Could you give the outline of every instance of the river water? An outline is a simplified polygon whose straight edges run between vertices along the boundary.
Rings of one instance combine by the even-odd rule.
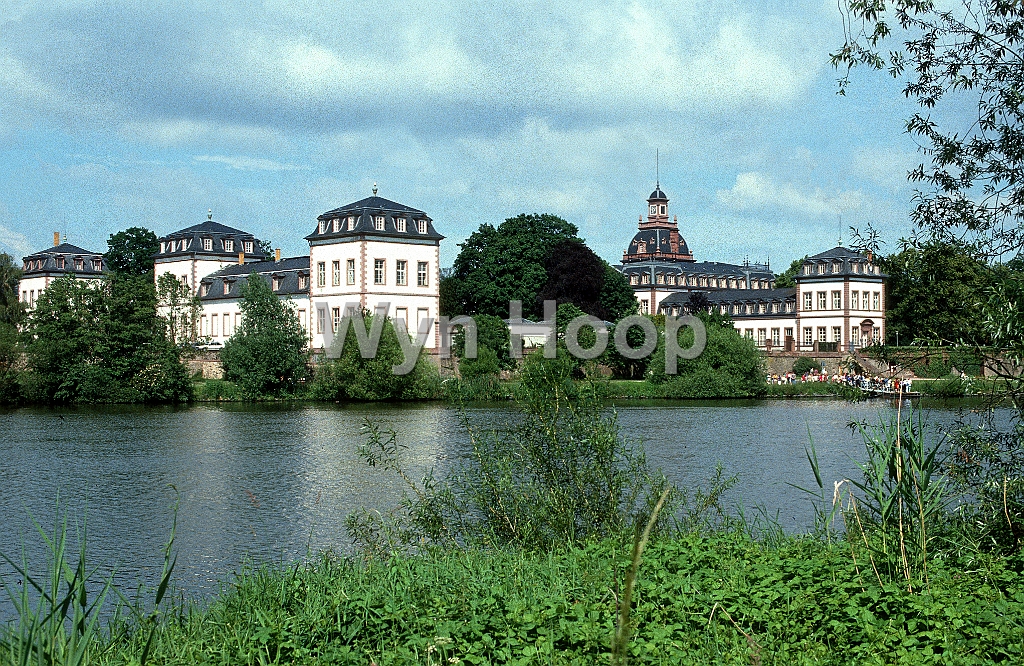
[[[385,510],[395,505],[403,487],[392,475],[369,467],[357,456],[361,426],[367,418],[378,419],[397,430],[404,461],[416,479],[432,465],[442,470],[467,441],[457,409],[441,405],[320,405],[196,406],[182,409],[129,407],[60,410],[27,408],[0,412],[0,551],[20,559],[22,548],[35,568],[43,564],[42,542],[31,522],[36,519],[51,533],[58,495],[70,518],[72,537],[86,520],[91,563],[116,569],[121,587],[154,582],[162,564],[161,550],[171,529],[173,502],[179,500],[175,586],[191,597],[210,594],[246,560],[289,562],[327,548],[346,549],[345,516],[358,507]],[[706,482],[719,462],[740,480],[727,499],[732,506],[762,506],[789,530],[805,530],[813,521],[808,497],[789,484],[812,487],[815,482],[803,452],[813,436],[826,484],[858,473],[853,460],[863,458],[863,440],[846,425],[851,421],[888,419],[896,405],[880,402],[851,403],[835,400],[634,403],[616,407],[622,434],[645,443],[649,460],[678,484],[689,487]],[[467,418],[479,427],[498,427],[516,417],[513,409],[503,405],[469,409]],[[925,409],[925,419],[936,428],[957,420],[959,408],[935,406]]]

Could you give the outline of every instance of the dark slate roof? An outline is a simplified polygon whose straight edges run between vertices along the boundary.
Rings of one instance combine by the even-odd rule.
[[[162,250],[165,243],[173,243],[174,250],[159,252],[153,256],[158,259],[183,257],[195,255],[213,258],[236,258],[239,253],[244,251],[244,242],[252,242],[253,252],[246,252],[247,259],[263,260],[267,257],[259,250],[259,241],[253,234],[209,220],[168,234],[160,238]],[[212,250],[203,249],[202,239],[213,239]],[[223,240],[234,241],[231,251],[224,249]],[[187,242],[184,251],[180,246],[181,241]]]
[[[659,184],[649,197],[648,201],[656,200],[663,201],[668,201],[668,197],[660,188],[660,184]]]
[[[272,277],[278,277],[281,281],[280,288],[274,292],[279,295],[304,295],[309,293],[310,284],[309,277],[310,260],[308,255],[296,257],[285,258],[280,261],[265,261],[227,266],[207,276],[201,280],[200,300],[208,302],[241,298],[241,289],[251,273],[255,272],[264,278],[268,284],[272,284]],[[305,279],[305,285],[300,290],[298,280],[301,274]],[[226,282],[228,286],[227,294],[223,289]]]
[[[779,301],[791,300],[795,302],[796,288],[759,289],[730,289],[707,293],[708,300],[715,304],[738,302]]]
[[[765,312],[733,313],[730,306],[728,314],[738,319],[761,318],[767,319],[788,316],[795,316],[796,310],[796,288],[782,288],[778,289],[732,289],[703,292],[712,307],[766,303]],[[663,311],[670,309],[674,306],[679,306],[680,310],[684,309],[690,299],[690,293],[675,293],[668,296],[659,303],[658,308]],[[780,312],[771,312],[770,303],[780,303]],[[784,307],[787,302],[792,305],[791,311],[787,312]]]
[[[675,229],[653,228],[640,230],[633,238],[626,253],[628,255],[638,255],[638,243],[644,242],[646,247],[646,254],[653,253],[655,248],[663,254],[675,254],[686,255],[690,257],[688,261],[692,262],[692,255],[685,240]],[[678,247],[676,251],[672,251],[672,243],[674,239]]]
[[[439,241],[444,238],[433,226],[431,218],[422,211],[376,196],[372,196],[323,213],[317,217],[318,225],[306,239],[311,242],[316,241],[369,236]],[[385,215],[385,230],[376,230],[374,223],[374,216]],[[419,233],[417,224],[418,220],[425,220],[427,224],[427,233],[423,234]],[[397,218],[405,218],[406,228],[405,232],[398,231],[396,222]],[[347,224],[347,217],[355,217],[354,228],[350,231]],[[319,221],[327,221],[328,225],[324,233],[320,233]],[[337,233],[333,229],[333,219],[341,219]]]
[[[653,267],[655,273],[661,272],[682,275],[687,275],[725,277],[744,277],[748,272],[753,278],[774,280],[774,273],[757,265],[739,265],[717,262],[669,262],[654,260],[627,263],[618,266],[619,270],[625,274],[638,273],[636,274],[650,273]]]
[[[77,246],[66,243],[61,244],[23,257],[23,275],[27,276],[53,274],[60,275],[71,273],[84,276],[99,276],[103,274],[103,264],[99,270],[94,270],[92,261],[97,260],[103,261],[102,253],[93,252]],[[80,259],[84,261],[82,270],[75,270],[74,259]],[[64,260],[62,268],[59,260]]]
[[[803,265],[812,267],[811,273],[806,274],[802,271],[796,276],[795,280],[810,279],[820,279],[853,277],[858,279],[879,280],[889,277],[880,271],[876,273],[866,273],[867,270],[875,270],[879,267],[868,260],[867,256],[849,248],[838,246],[827,251],[812,256],[805,259]],[[824,273],[818,273],[818,266],[824,266]],[[839,271],[834,270],[834,264],[839,264]],[[859,273],[855,268],[859,268]]]

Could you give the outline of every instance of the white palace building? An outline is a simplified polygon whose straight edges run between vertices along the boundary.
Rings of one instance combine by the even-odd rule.
[[[642,313],[681,314],[695,307],[710,307],[730,316],[738,330],[766,350],[805,351],[848,351],[885,340],[885,276],[871,256],[840,246],[806,258],[792,288],[775,288],[775,277],[767,265],[746,263],[739,265],[696,261],[679,231],[676,219],[669,219],[668,196],[657,186],[648,199],[648,215],[646,221],[641,217],[638,230],[617,268],[626,276],[634,290]]]
[[[438,346],[439,268],[439,243],[444,237],[435,230],[431,218],[422,211],[376,196],[376,186],[373,196],[320,214],[312,233],[305,237],[311,247],[308,255],[286,258],[264,256],[254,235],[214,222],[211,214],[206,222],[163,236],[155,262],[155,279],[167,272],[191,286],[203,305],[198,334],[216,348],[231,336],[241,321],[241,288],[252,272],[263,277],[278,297],[292,303],[315,351],[329,349],[347,306],[374,311],[385,306],[389,317],[403,320],[411,334],[418,330],[420,321],[431,319],[434,323],[424,346],[432,349]]]

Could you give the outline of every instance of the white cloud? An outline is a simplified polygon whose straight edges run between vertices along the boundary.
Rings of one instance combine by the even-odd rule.
[[[840,214],[861,209],[865,204],[865,196],[858,190],[848,190],[829,194],[819,187],[809,192],[800,190],[791,183],[779,183],[770,177],[760,172],[745,172],[737,175],[734,186],[728,190],[720,189],[715,193],[720,202],[736,210],[754,210],[766,208],[777,208],[811,217]]]
[[[23,255],[28,254],[32,252],[32,248],[26,236],[10,229],[0,224],[0,245]]]
[[[917,153],[907,150],[894,147],[862,147],[855,150],[853,156],[853,169],[859,174],[879,185],[897,190],[907,186],[907,173],[922,162],[922,156]]]
[[[305,168],[297,165],[277,162],[269,159],[243,156],[201,155],[192,157],[195,162],[221,163],[233,169],[248,171],[288,171],[301,170]]]

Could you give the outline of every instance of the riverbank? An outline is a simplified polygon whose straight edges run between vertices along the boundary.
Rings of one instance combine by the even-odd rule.
[[[629,546],[609,540],[549,554],[496,551],[443,552],[369,560],[324,556],[308,566],[246,569],[206,606],[174,608],[157,623],[148,663],[458,664],[607,663],[624,576],[630,560]],[[634,663],[683,664],[1010,663],[1024,651],[1024,587],[1021,558],[988,558],[974,554],[969,563],[942,559],[930,566],[928,584],[908,593],[906,581],[880,581],[848,542],[786,537],[765,544],[741,532],[724,531],[703,535],[689,534],[652,543],[645,552],[635,591],[630,655]],[[130,631],[106,645],[105,664],[137,663],[149,631]]]

